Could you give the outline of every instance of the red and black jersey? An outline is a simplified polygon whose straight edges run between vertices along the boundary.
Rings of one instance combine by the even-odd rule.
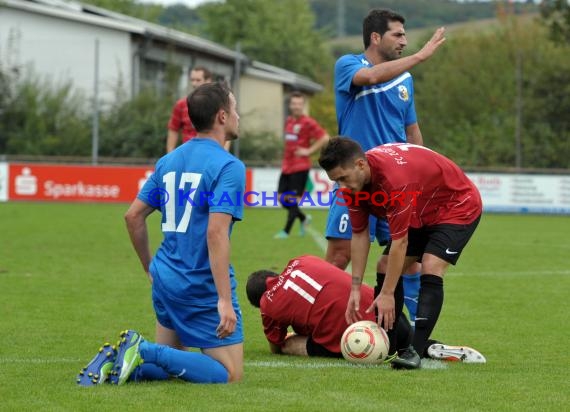
[[[280,276],[267,278],[267,289],[260,302],[260,308],[265,335],[270,342],[277,345],[283,344],[289,326],[298,334],[311,337],[314,342],[320,344],[331,352],[340,353],[340,341],[343,333],[348,326],[345,319],[345,313],[351,289],[351,276],[347,273],[327,262],[315,256],[301,256],[290,261]],[[361,290],[360,311],[364,320],[375,320],[375,313],[365,314],[364,312],[373,302],[373,289],[366,285],[362,285]]]
[[[319,125],[317,121],[310,117],[304,115],[298,118],[290,116],[286,119],[285,128],[285,136],[284,134],[285,144],[284,155],[282,165],[282,172],[286,174],[290,174],[301,171],[309,170],[311,167],[311,161],[309,157],[305,156],[297,156],[295,152],[297,148],[310,148],[312,140],[318,140],[322,138],[326,135],[326,131]]]
[[[410,144],[385,144],[367,151],[366,156],[371,172],[371,180],[360,195],[356,194],[344,195],[347,200],[353,231],[359,233],[367,227],[369,214],[379,217],[387,217],[392,239],[399,239],[406,235],[409,227],[416,228],[441,224],[470,224],[482,213],[482,202],[478,189],[456,164],[444,156],[424,147]],[[367,192],[370,196],[365,200],[357,200],[363,198]]]
[[[180,98],[176,103],[172,111],[171,117],[168,124],[168,129],[178,132],[181,131],[182,135],[182,141],[185,142],[195,137],[197,133],[190,119],[188,111],[187,100],[186,98]]]

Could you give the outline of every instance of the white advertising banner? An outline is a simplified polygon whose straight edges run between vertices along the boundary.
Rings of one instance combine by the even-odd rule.
[[[541,175],[519,174],[481,173],[466,173],[478,187],[483,200],[484,210],[488,212],[535,213],[570,214],[570,175]],[[255,192],[255,199],[258,203],[253,203],[253,197],[249,197],[251,203],[256,206],[279,207],[277,196],[277,188],[280,174],[280,170],[276,168],[252,168],[251,185],[249,189]],[[334,185],[328,178],[325,172],[319,169],[311,169],[305,195],[300,201],[302,207],[313,207],[328,208],[330,201],[329,195]]]
[[[250,205],[256,206],[275,207],[280,207],[277,190],[281,171],[275,168],[251,168],[251,175],[252,186],[249,190],[248,197]],[[328,208],[330,203],[330,193],[333,188],[333,184],[323,170],[315,169],[310,170],[305,194],[299,200],[300,207],[313,207]]]
[[[1,163],[0,161],[0,202],[3,201],[7,201],[8,197],[8,186],[9,182],[8,173],[8,164],[6,163]]]
[[[479,189],[483,200],[484,210],[491,212],[538,213],[570,214],[570,175],[546,175],[512,174],[468,173],[468,175]]]

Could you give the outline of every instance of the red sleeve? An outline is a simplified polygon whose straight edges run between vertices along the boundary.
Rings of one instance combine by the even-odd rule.
[[[389,225],[391,239],[400,239],[406,235],[410,226],[412,216],[416,209],[415,206],[415,198],[412,194],[415,189],[415,185],[408,185],[400,189],[392,191],[390,197],[387,207],[387,218]]]
[[[287,333],[288,327],[286,324],[285,326],[277,322],[273,319],[267,316],[264,316],[262,312],[262,322],[265,334],[268,341],[276,345],[280,346],[284,343]]]
[[[341,194],[341,198],[336,200],[342,203],[340,203],[348,206],[349,215],[353,233],[359,233],[363,231],[368,227],[369,221],[369,211],[362,202],[358,205],[355,204],[354,198],[346,194]]]
[[[310,127],[310,137],[319,140],[325,136],[326,135],[326,131],[321,127],[317,121],[311,118]]]
[[[182,126],[182,111],[184,104],[184,99],[179,99],[173,107],[170,119],[168,123],[168,129],[175,131],[179,131]]]

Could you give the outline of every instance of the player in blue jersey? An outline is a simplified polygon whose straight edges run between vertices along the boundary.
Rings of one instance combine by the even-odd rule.
[[[444,41],[444,28],[439,28],[421,50],[411,56],[400,57],[407,44],[404,26],[405,20],[402,16],[389,10],[373,9],[363,20],[363,29],[364,53],[356,55],[345,55],[339,58],[335,66],[335,92],[338,129],[340,135],[349,136],[360,144],[364,152],[381,144],[396,142],[406,142],[422,145],[423,139],[417,120],[414,102],[414,92],[412,76],[407,70],[428,59]],[[332,202],[327,223],[326,234],[328,241],[326,260],[342,269],[346,268],[350,260],[350,242],[352,235],[347,206],[342,206],[343,202]],[[404,277],[406,284],[406,302],[412,321],[415,316],[419,286],[419,274]],[[382,219],[371,218],[369,226],[371,243],[375,237],[382,246],[390,240],[387,222]],[[379,274],[385,273],[385,258],[378,261],[377,270]],[[412,273],[419,272],[419,267],[415,267]]]
[[[101,379],[103,374],[108,375],[112,383],[121,384],[128,380],[165,379],[172,376],[196,383],[222,383],[239,381],[243,373],[243,337],[241,313],[236,294],[234,271],[230,263],[230,235],[233,222],[243,218],[243,204],[241,198],[245,188],[245,165],[224,149],[224,143],[237,138],[239,119],[236,109],[236,101],[230,90],[217,82],[200,86],[188,98],[189,114],[199,135],[160,159],[154,171],[125,215],[128,230],[133,246],[152,285],[152,298],[156,316],[156,343],[150,343],[133,330],[123,332],[117,349],[107,345],[92,361],[77,381],[82,385],[82,376],[91,373]],[[162,218],[163,241],[152,259],[149,245],[146,220],[154,210],[160,210]],[[202,349],[200,353],[186,351],[190,347]],[[108,365],[110,358],[115,360],[110,372]]]

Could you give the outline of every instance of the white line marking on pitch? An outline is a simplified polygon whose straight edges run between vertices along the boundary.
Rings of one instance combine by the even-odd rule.
[[[324,253],[326,253],[327,248],[328,244],[326,238],[319,232],[310,226],[306,228],[307,233],[308,232],[315,242]],[[349,264],[345,270],[346,272],[351,273],[351,265],[349,262]]]
[[[61,358],[0,358],[0,364],[16,363],[33,364],[40,364],[61,363],[77,363],[81,361],[79,359]]]
[[[339,368],[372,368],[389,369],[389,365],[368,365],[354,364],[347,362],[317,362],[311,361],[302,363],[296,362],[272,361],[246,361],[245,366],[268,368],[278,368],[301,369],[316,369]],[[430,359],[422,359],[422,369],[427,369],[431,370],[438,369],[447,369],[448,367],[447,363],[441,361]]]
[[[313,361],[301,362],[269,361],[246,361],[245,365],[250,367],[273,368],[304,369],[359,368],[373,368],[388,369],[388,365],[362,365],[339,361],[340,362],[317,362]],[[80,363],[80,359],[62,358],[0,358],[0,364],[46,364],[69,363]],[[428,359],[422,359],[422,369],[447,369],[448,365],[444,362]]]
[[[544,271],[544,269],[536,269],[538,270],[530,271],[486,271],[480,272],[474,271],[469,273],[461,272],[450,271],[447,276],[534,276],[532,275],[541,276],[547,275],[549,276],[553,276],[570,275],[570,270],[550,270]]]

